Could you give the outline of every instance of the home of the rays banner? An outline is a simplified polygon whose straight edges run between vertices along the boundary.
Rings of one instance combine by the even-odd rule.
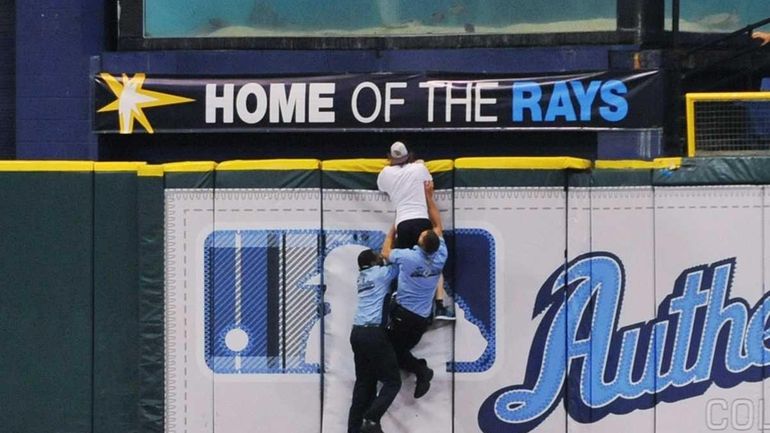
[[[547,129],[551,128],[595,130],[662,127],[663,79],[659,70],[634,73],[600,72],[557,75],[507,76],[502,75],[429,73],[397,74],[392,73],[264,77],[166,77],[135,73],[99,73],[93,77],[94,131],[99,133],[194,132],[325,130],[430,130]]]

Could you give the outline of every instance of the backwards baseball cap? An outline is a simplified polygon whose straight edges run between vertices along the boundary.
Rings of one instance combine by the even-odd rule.
[[[392,165],[393,164],[401,164],[407,161],[409,157],[409,152],[405,144],[400,141],[396,141],[391,145],[390,150],[388,157]]]

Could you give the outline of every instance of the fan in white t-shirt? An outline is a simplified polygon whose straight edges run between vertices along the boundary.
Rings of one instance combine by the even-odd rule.
[[[425,182],[432,182],[432,177],[422,160],[414,161],[414,154],[409,152],[405,144],[400,141],[395,141],[391,146],[388,156],[389,164],[379,173],[377,181],[378,189],[388,194],[396,209],[396,248],[410,249],[417,245],[418,238],[423,231],[434,229],[429,218],[424,186]],[[454,320],[454,313],[443,304],[444,294],[443,279],[437,287],[435,302],[436,306],[434,317],[438,319]]]

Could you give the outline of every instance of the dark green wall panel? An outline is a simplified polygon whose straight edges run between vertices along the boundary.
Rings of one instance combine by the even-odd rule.
[[[90,432],[92,413],[93,215],[93,176],[91,172],[37,173],[23,172],[17,173],[1,172],[0,183],[2,240],[0,244],[0,275],[4,276],[0,288],[0,336],[3,352],[0,356],[0,423],[3,431],[18,433],[65,432]]]
[[[165,178],[166,188],[213,188],[214,186],[215,173],[212,167],[212,171],[198,172],[172,172],[166,173]]]
[[[227,170],[227,171],[216,171],[216,188],[317,188],[320,184],[320,170]]]
[[[139,377],[138,372],[139,351],[137,215],[136,211],[137,177],[135,172],[95,172],[94,177],[94,414],[94,433],[138,432]]]
[[[654,170],[652,182],[657,186],[719,185],[754,184],[770,184],[770,157],[762,156],[752,157],[730,157],[688,158],[683,159],[681,167],[675,170]]]
[[[137,215],[139,259],[138,265],[139,313],[140,337],[140,357],[138,361],[139,373],[140,399],[138,408],[139,414],[140,431],[144,433],[160,433],[164,431],[164,265],[164,178],[160,176],[140,176],[138,180],[137,193]]]
[[[541,187],[556,186],[565,186],[567,170],[551,170],[547,169],[543,170],[525,169],[455,169],[455,187],[476,186],[524,187],[531,186]]]
[[[322,184],[324,189],[343,189],[378,190],[377,181],[378,173],[323,170],[322,175]]]

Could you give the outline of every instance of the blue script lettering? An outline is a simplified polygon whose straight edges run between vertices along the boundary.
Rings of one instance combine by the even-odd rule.
[[[598,421],[610,413],[620,414],[651,407],[660,401],[672,402],[703,394],[713,382],[724,389],[743,382],[762,380],[766,375],[763,366],[770,365],[770,350],[765,343],[769,340],[770,294],[766,294],[753,308],[742,298],[730,298],[735,258],[685,270],[676,281],[672,293],[659,305],[656,318],[650,321],[617,328],[625,287],[625,274],[621,261],[609,252],[584,254],[554,272],[538,292],[532,318],[543,315],[531,346],[524,383],[500,389],[485,400],[479,411],[478,424],[484,432],[527,432],[539,425],[563,400],[568,391],[571,403],[565,407],[572,418],[585,423]]]

